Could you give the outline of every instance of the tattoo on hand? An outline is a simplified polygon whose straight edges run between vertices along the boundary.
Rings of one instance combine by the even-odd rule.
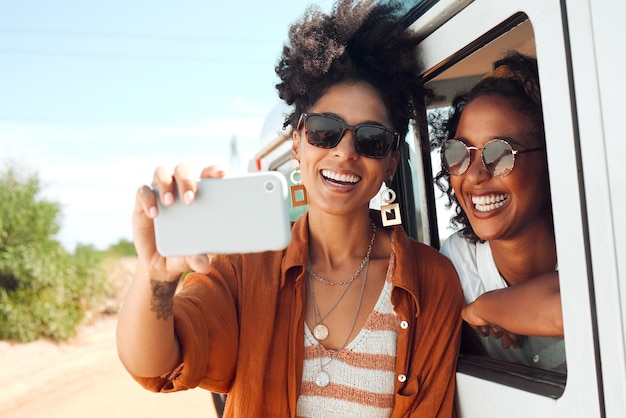
[[[151,303],[151,311],[157,313],[157,319],[167,320],[173,314],[173,299],[178,283],[177,281],[165,282],[155,280],[151,280],[151,288],[153,296]]]

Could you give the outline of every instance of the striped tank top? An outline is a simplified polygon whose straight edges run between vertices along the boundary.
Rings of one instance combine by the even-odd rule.
[[[399,320],[393,309],[390,299],[392,285],[390,279],[394,268],[392,255],[385,283],[374,309],[368,317],[364,326],[355,338],[331,360],[335,352],[320,345],[305,323],[305,345],[302,387],[297,406],[297,418],[346,417],[389,417],[393,409],[394,399],[395,366]],[[317,375],[321,370],[321,365],[330,378],[328,386],[320,387],[315,383]]]

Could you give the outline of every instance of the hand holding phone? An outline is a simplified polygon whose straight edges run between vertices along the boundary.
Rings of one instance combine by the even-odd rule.
[[[195,201],[188,205],[183,204],[178,196],[173,206],[164,206],[157,198],[159,214],[154,220],[156,246],[161,255],[169,257],[205,254],[245,253],[284,249],[290,241],[291,235],[287,184],[283,175],[277,172],[263,172],[234,177],[200,179],[198,183]]]

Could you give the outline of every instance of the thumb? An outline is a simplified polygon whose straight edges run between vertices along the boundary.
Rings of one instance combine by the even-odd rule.
[[[210,265],[210,257],[207,255],[198,255],[196,256],[192,256],[188,257],[186,261],[188,265],[193,271],[201,273],[208,273]]]

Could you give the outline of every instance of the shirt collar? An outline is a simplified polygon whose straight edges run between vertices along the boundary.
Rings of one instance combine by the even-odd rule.
[[[393,286],[403,289],[410,294],[415,306],[416,314],[419,314],[419,281],[416,279],[419,271],[418,262],[412,247],[417,244],[407,235],[401,226],[392,226],[391,231],[391,240],[396,256],[396,268],[393,279]],[[285,255],[282,262],[282,274],[280,286],[284,287],[287,277],[295,277],[295,281],[302,278],[309,260],[309,240],[308,231],[309,227],[308,212],[305,212],[291,227],[291,242],[285,251]],[[370,210],[370,217],[376,224],[379,230],[389,230],[382,227],[379,211]],[[290,272],[291,268],[295,271]]]
[[[291,239],[290,243],[285,251],[285,255],[283,258],[281,270],[282,274],[280,286],[281,288],[285,285],[285,281],[288,276],[291,277],[291,274],[295,274],[296,280],[302,277],[308,263],[309,257],[308,220],[308,212],[305,212],[300,218],[293,223],[291,230]],[[293,273],[289,273],[291,269],[295,269]]]
[[[419,293],[419,284],[418,275],[420,270],[418,264],[422,260],[418,260],[414,248],[415,245],[421,245],[412,240],[405,232],[401,226],[393,226],[391,239],[396,255],[396,266],[394,275],[392,281],[394,288],[401,288],[409,294],[413,302],[416,316],[420,314]]]

